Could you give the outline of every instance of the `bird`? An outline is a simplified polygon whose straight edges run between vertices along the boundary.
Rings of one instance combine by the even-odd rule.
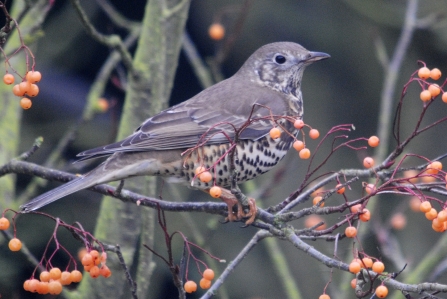
[[[121,181],[130,177],[147,175],[164,177],[167,182],[182,183],[187,186],[207,192],[214,186],[220,186],[223,193],[219,196],[228,206],[228,221],[247,219],[245,223],[250,224],[255,220],[257,209],[254,199],[248,198],[248,208],[244,210],[241,203],[229,189],[234,181],[238,184],[254,178],[268,171],[282,159],[291,147],[299,132],[293,125],[293,120],[303,119],[303,99],[301,89],[304,68],[312,63],[331,57],[326,53],[309,51],[297,43],[291,42],[276,42],[262,46],[251,55],[233,76],[207,88],[188,100],[162,111],[146,120],[129,137],[117,142],[78,153],[79,161],[102,157],[108,157],[105,161],[91,171],[37,197],[20,207],[22,213],[31,212],[77,191],[112,181]],[[210,182],[201,181],[197,169],[209,171],[213,176]],[[280,128],[280,138],[273,139],[268,132],[274,127]]]

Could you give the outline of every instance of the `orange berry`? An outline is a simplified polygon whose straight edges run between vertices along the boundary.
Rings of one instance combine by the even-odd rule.
[[[71,274],[71,273],[67,271],[63,271],[61,274],[60,279],[61,284],[64,285],[68,285],[72,283]]]
[[[341,188],[336,191],[338,194],[342,194],[344,193],[346,188],[344,187]],[[341,184],[337,184],[335,188],[337,189],[338,188],[343,185]]]
[[[195,171],[195,175],[198,175],[206,171],[206,168],[202,166],[200,166],[196,168]]]
[[[427,169],[430,170],[425,172],[431,174],[438,174],[439,170],[442,170],[442,163],[439,161],[435,161],[431,163],[427,166]],[[430,173],[428,172],[430,171]]]
[[[79,282],[82,280],[82,273],[78,270],[73,270],[70,274],[72,282],[78,283]]]
[[[86,253],[82,258],[81,263],[83,266],[89,266],[94,264],[94,262],[93,258],[90,253]]]
[[[429,183],[434,182],[436,181],[436,177],[433,176],[428,174],[426,171],[422,177],[421,175],[421,181],[424,183]]]
[[[322,203],[318,206],[322,208],[322,206],[323,208],[325,203],[320,201],[322,200],[322,197],[321,196],[317,196],[313,198],[313,205],[316,205],[321,202]]]
[[[420,94],[420,99],[425,102],[430,101],[432,99],[432,95],[430,91],[428,90],[423,90]]]
[[[32,83],[36,83],[40,81],[42,77],[41,73],[38,71],[30,71],[28,72],[27,73],[25,77],[28,82]]]
[[[432,78],[434,80],[439,80],[442,74],[440,70],[437,68],[433,68],[430,72],[430,78]]]
[[[355,205],[350,207],[350,211],[353,213],[357,213],[362,211],[361,208],[362,205],[361,204],[357,204]]]
[[[3,217],[1,217],[0,220],[0,230],[7,230],[9,228],[10,224],[9,220],[7,218]]]
[[[366,157],[365,159],[364,157],[363,163],[364,167],[368,169],[374,166],[374,159],[370,157]]]
[[[388,288],[386,286],[382,285],[381,285],[377,287],[375,291],[375,295],[379,298],[385,298],[388,294]]]
[[[412,211],[415,212],[420,212],[420,210],[419,208],[421,204],[421,202],[419,198],[420,197],[414,196],[412,198],[411,196],[410,202],[409,204]]]
[[[439,229],[443,229],[444,225],[444,223],[438,220],[440,219],[436,218],[432,220],[432,227],[435,228],[435,227]]]
[[[376,188],[374,184],[367,184],[365,187],[365,192],[368,194],[370,194],[376,191]]]
[[[426,213],[430,211],[432,207],[430,202],[429,201],[425,201],[420,203],[419,210],[424,213]]]
[[[205,182],[203,183],[207,183],[211,181],[212,180],[212,176],[210,172],[206,171],[204,172],[202,172],[199,176],[200,181]]]
[[[320,216],[312,214],[313,215],[309,215],[305,220],[304,226],[307,228],[309,228],[313,227],[318,224],[323,222],[323,224],[314,229],[317,230],[322,230],[326,229],[326,225],[323,221],[323,217],[322,219]]]
[[[316,129],[311,129],[309,132],[309,137],[312,139],[316,139],[318,138],[320,134],[318,130]]]
[[[431,207],[430,211],[426,212],[425,215],[427,219],[431,221],[432,220],[436,218],[437,218],[437,213],[436,209],[432,208]]]
[[[202,278],[199,283],[200,287],[203,289],[209,289],[211,286],[211,281],[207,279],[203,278]]]
[[[295,119],[294,126],[297,129],[301,129],[303,128],[305,124],[304,124],[303,120],[297,119],[296,121]]]
[[[50,269],[49,274],[50,272],[50,279],[57,280],[61,277],[61,270],[57,267],[53,267],[55,268]]]
[[[30,280],[25,280],[23,284],[23,287],[25,291],[29,291],[29,286]]]
[[[363,222],[368,222],[370,220],[371,216],[370,212],[367,208],[363,209],[363,213],[359,215],[359,219]]]
[[[346,237],[350,238],[354,238],[357,234],[357,230],[356,228],[352,226],[348,226],[347,228],[346,226],[345,233]]]
[[[15,79],[13,75],[8,73],[4,75],[3,78],[3,82],[8,85],[13,84]]]
[[[305,148],[305,145],[303,141],[297,140],[293,143],[293,145],[294,149],[299,152],[300,151]]]
[[[353,289],[355,289],[357,284],[357,280],[355,278],[351,280],[350,284]]]
[[[447,211],[443,210],[439,212],[437,216],[438,221],[442,222],[446,222],[447,220]]]
[[[12,91],[14,95],[19,96],[24,96],[25,94],[25,92],[22,92],[20,89],[19,84],[15,84],[17,85],[14,85]]]
[[[418,72],[418,76],[422,79],[428,79],[430,76],[430,71],[427,67],[423,67],[421,68],[420,68]]]
[[[272,128],[270,131],[270,133],[269,133],[271,138],[273,139],[277,139],[281,136],[281,132],[278,128],[274,127],[276,128]]]
[[[440,87],[438,87],[440,86],[436,84],[433,84],[429,85],[428,89],[431,94],[432,97],[435,97],[439,95],[441,91]]]
[[[94,265],[95,264],[90,264],[92,265],[88,265],[84,266],[84,270],[87,272],[89,272]]]
[[[224,26],[219,23],[214,23],[209,27],[208,32],[208,33],[211,39],[216,40],[220,40],[224,38],[225,34],[225,30]]]
[[[409,170],[404,172],[404,177],[409,180],[408,181],[409,183],[413,183],[413,184],[418,182],[417,174],[418,176],[419,172],[416,170]]]
[[[100,275],[106,278],[110,277],[112,273],[108,266],[107,265],[103,265],[100,269]]]
[[[38,284],[39,284],[39,280],[35,279],[30,279],[32,280],[27,280],[29,281],[28,284],[28,290],[26,291],[33,292],[37,292]],[[24,286],[25,288],[25,285]]]
[[[209,192],[211,196],[215,198],[219,198],[220,197],[222,193],[222,189],[221,188],[217,186],[212,186],[214,187],[210,188]]]
[[[374,262],[372,266],[372,270],[377,273],[380,274],[384,271],[385,267],[383,263],[379,261],[375,261],[377,262]]]
[[[323,294],[319,296],[319,299],[330,299],[330,296],[326,294]]]
[[[184,284],[184,288],[186,293],[192,293],[196,291],[197,289],[197,284],[193,281],[190,280],[188,281]]]
[[[447,103],[447,92],[445,92],[442,94],[442,98],[441,98],[444,103]]]
[[[371,268],[373,264],[373,262],[371,258],[365,257],[362,260],[362,264],[367,268]]]
[[[8,245],[10,250],[16,252],[14,251],[19,251],[21,249],[22,245],[21,241],[17,238],[12,238],[9,242],[9,244]]]
[[[81,262],[83,257],[87,252],[86,248],[80,248],[78,251],[77,256],[78,254],[78,258]]]
[[[96,278],[99,277],[100,273],[100,271],[99,267],[95,265],[96,266],[91,267],[90,271],[89,272],[89,273],[92,278]]]
[[[62,291],[62,284],[57,280],[52,280],[54,281],[49,282],[49,293],[53,295],[57,295],[61,293]]]
[[[39,87],[35,84],[31,84],[29,89],[26,93],[28,96],[33,97],[37,96],[39,92]]]
[[[19,86],[19,90],[24,93],[28,92],[31,86],[31,83],[27,81],[23,81],[18,84]]]
[[[349,271],[352,273],[357,274],[359,271],[360,273],[361,267],[360,263],[359,263],[355,261],[354,261],[349,264]]]
[[[368,139],[368,143],[370,147],[377,147],[379,145],[380,141],[378,137],[376,136],[372,136]]]
[[[96,105],[97,111],[102,112],[106,112],[109,108],[110,106],[108,100],[104,98],[100,98],[96,103]]]
[[[213,270],[208,268],[209,269],[206,269],[203,273],[202,277],[209,280],[213,280],[215,276],[214,272]]]
[[[40,281],[45,282],[49,282],[51,277],[50,278],[50,273],[47,271],[42,271],[40,274],[39,279],[40,277]]]
[[[303,149],[299,151],[299,157],[302,159],[306,159],[310,158],[311,154],[309,149],[307,148],[303,148]]]
[[[92,250],[89,252],[95,262],[96,259],[99,259],[99,252],[96,250]]]
[[[393,229],[397,230],[401,230],[405,227],[407,222],[406,218],[404,214],[400,212],[398,212],[393,215],[390,220],[390,223]]]
[[[32,101],[30,99],[26,98],[22,98],[20,102],[20,106],[25,110],[30,109],[32,105]]]
[[[47,282],[39,282],[37,286],[36,292],[39,294],[48,294],[49,292],[49,283]]]
[[[361,268],[365,268],[363,266],[363,264],[360,258],[356,257],[358,258],[354,258],[351,262],[351,263],[354,262],[358,262],[356,263],[360,264]]]

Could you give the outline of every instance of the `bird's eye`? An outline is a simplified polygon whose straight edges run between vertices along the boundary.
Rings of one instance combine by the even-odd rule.
[[[274,57],[276,63],[280,64],[284,64],[286,62],[286,58],[284,56],[280,55],[276,55],[275,58]]]

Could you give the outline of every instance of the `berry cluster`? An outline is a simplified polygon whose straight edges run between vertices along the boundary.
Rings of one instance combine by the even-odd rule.
[[[299,152],[299,157],[302,159],[306,159],[310,158],[311,154],[310,150],[309,149],[305,147],[305,142],[300,140],[295,140],[293,144],[293,148],[297,151]],[[306,126],[310,128],[309,133],[309,137],[312,139],[317,139],[320,135],[319,131],[316,129],[311,128],[310,126],[305,124],[301,119],[298,119],[294,121],[294,127],[297,129],[302,130],[304,126]],[[269,134],[272,139],[276,139],[280,138],[281,134],[281,130],[277,127],[273,127],[270,131]]]
[[[101,256],[97,250],[90,250],[90,252],[84,251],[79,254],[81,258],[81,262],[84,267],[84,270],[89,273],[92,278],[96,278],[100,276],[107,278],[111,276],[111,271],[106,264],[107,256],[107,252],[101,252]]]
[[[27,291],[40,294],[48,294],[57,295],[61,293],[64,285],[69,285],[72,283],[79,283],[82,279],[82,274],[79,270],[74,270],[70,272],[66,271],[62,272],[59,268],[55,267],[50,269],[50,271],[44,271],[40,273],[39,280],[35,278],[31,278],[25,281],[23,285],[24,289]]]
[[[354,274],[356,274],[360,272],[362,268],[365,269],[370,269],[380,275],[384,272],[385,266],[382,261],[376,260],[375,262],[369,257],[365,257],[361,259],[355,257],[349,265],[349,271]],[[385,298],[388,294],[388,289],[385,285],[381,285],[376,288],[375,293],[378,298]],[[351,287],[356,289],[357,281],[358,280],[354,279],[351,282]]]
[[[12,90],[13,94],[19,97],[23,97],[20,101],[20,105],[24,110],[31,108],[32,104],[31,100],[28,98],[29,97],[33,97],[37,96],[39,92],[39,88],[36,83],[40,81],[42,77],[41,72],[32,70],[34,71],[28,71],[25,76],[24,80],[20,83],[14,85]],[[15,79],[13,75],[8,73],[3,76],[3,82],[8,85],[14,84]],[[24,98],[25,95],[29,96]]]
[[[441,96],[443,102],[447,103],[447,92],[443,91],[441,87],[437,84],[427,82],[426,80],[430,78],[436,81],[440,79],[442,74],[439,69],[435,68],[431,70],[425,66],[420,68],[417,73],[419,78],[422,79],[420,82],[422,89],[423,89],[420,94],[420,98],[423,102],[427,102],[431,100],[436,98],[442,91],[442,98]]]
[[[54,254],[49,258],[43,256],[39,264],[50,270],[41,272],[39,279],[35,279],[35,274],[39,266],[36,267],[30,279],[26,280],[23,286],[26,291],[42,294],[51,294],[56,295],[61,293],[63,285],[68,285],[72,283],[79,283],[82,279],[82,273],[77,269],[75,260],[63,245],[57,241],[56,234],[48,241],[54,240],[58,246],[56,250],[63,249],[70,257],[70,261],[67,266],[67,270],[62,272],[59,268],[51,266],[51,258]],[[82,252],[78,254],[85,271],[89,273],[92,278],[96,278],[102,276],[107,278],[111,276],[111,270],[106,266],[107,253],[103,251],[102,254],[93,249],[88,252],[85,248]],[[13,217],[14,233],[14,237],[10,240],[9,245],[10,251],[19,251],[22,247],[22,243],[16,236],[16,229]],[[7,230],[10,226],[10,221],[3,215],[0,219],[0,230]],[[78,228],[68,225],[56,218],[57,226],[69,226],[71,229],[85,233],[88,236],[92,236]],[[69,272],[70,263],[74,264],[74,270]],[[85,239],[89,248],[91,243],[88,239]],[[92,237],[93,242],[100,243]]]
[[[215,275],[213,270],[208,268],[203,272],[202,276],[203,278],[201,279],[199,284],[202,289],[209,289],[211,286],[211,282],[214,278]],[[197,289],[197,283],[191,280],[189,280],[185,282],[184,287],[185,292],[190,293],[194,293]]]

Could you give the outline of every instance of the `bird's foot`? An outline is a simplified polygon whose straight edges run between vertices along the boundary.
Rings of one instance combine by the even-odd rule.
[[[249,218],[245,221],[245,225],[249,225],[254,222],[257,213],[257,209],[255,199],[251,198],[247,198],[248,205],[244,207],[230,191],[226,189],[222,189],[222,195],[220,196],[221,200],[227,204],[228,208],[228,215],[225,219],[225,222],[229,222],[240,221],[243,219]],[[237,210],[233,209],[237,206]]]
[[[256,203],[254,198],[248,198],[248,209],[244,209],[244,208],[240,202],[238,202],[238,218],[240,219],[244,219],[249,218],[245,221],[245,225],[249,225],[254,222],[257,212],[257,208]]]

